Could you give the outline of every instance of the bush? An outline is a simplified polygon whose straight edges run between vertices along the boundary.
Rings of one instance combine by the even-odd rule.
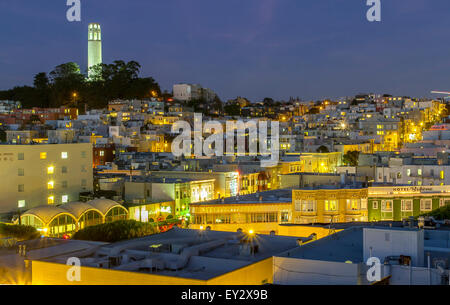
[[[424,216],[431,216],[435,218],[437,220],[441,220],[450,219],[450,206],[445,206],[443,207],[442,207],[433,211],[423,215]]]
[[[157,228],[154,224],[148,223],[144,223],[133,220],[122,220],[118,221],[87,227],[75,233],[72,238],[78,240],[83,240],[107,242],[114,242],[136,238],[154,234],[158,232]]]
[[[0,238],[4,238],[9,237],[15,238],[19,240],[27,240],[36,239],[40,237],[39,233],[35,228],[31,226],[19,225],[11,225],[0,223]]]

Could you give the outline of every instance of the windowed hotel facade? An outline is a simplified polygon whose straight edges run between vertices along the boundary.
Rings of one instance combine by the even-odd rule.
[[[416,217],[422,215],[450,204],[450,186],[446,185],[444,186],[406,186],[384,187],[370,187],[368,193],[368,208],[370,221],[385,221],[383,220],[401,221],[412,216]]]
[[[89,192],[93,190],[92,153],[92,144],[88,143],[81,144],[5,145],[0,145],[0,191],[2,195],[0,199],[0,213],[16,212],[19,208],[24,210],[43,205],[59,205],[79,200],[79,192]]]

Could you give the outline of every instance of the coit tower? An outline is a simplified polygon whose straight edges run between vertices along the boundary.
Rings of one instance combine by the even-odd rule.
[[[102,64],[102,48],[101,33],[101,29],[100,24],[96,23],[90,23],[88,31],[88,69],[98,64]],[[89,77],[91,76],[91,72],[89,72]]]

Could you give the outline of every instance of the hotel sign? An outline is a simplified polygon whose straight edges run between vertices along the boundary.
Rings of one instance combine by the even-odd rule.
[[[374,195],[385,195],[406,194],[413,194],[436,193],[445,193],[450,192],[450,186],[397,186],[393,187],[369,187],[368,192],[369,196]]]

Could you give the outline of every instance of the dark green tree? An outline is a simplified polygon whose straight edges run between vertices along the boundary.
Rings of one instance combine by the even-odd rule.
[[[358,166],[359,154],[361,153],[358,151],[348,151],[345,155],[344,153],[343,160],[344,164],[351,166]]]
[[[323,145],[319,147],[316,151],[318,153],[329,153],[329,149],[325,146]]]

